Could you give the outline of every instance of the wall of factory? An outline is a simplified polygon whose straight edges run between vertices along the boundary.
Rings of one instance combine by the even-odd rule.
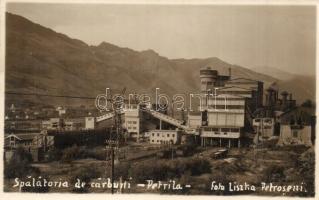
[[[245,104],[245,100],[241,98],[235,98],[227,97],[226,95],[223,97],[219,97],[215,99],[213,98],[208,99],[208,108],[211,109],[219,109],[223,110],[228,109],[242,109],[243,111]]]
[[[132,109],[126,110],[125,113],[125,118],[124,125],[128,132],[131,138],[136,139],[140,138],[140,134],[143,130],[142,124],[142,119],[143,117],[141,111],[135,107]]]
[[[252,94],[252,108],[255,109],[262,106],[263,104],[263,94],[264,86],[263,82],[259,81],[252,80],[239,78],[240,79],[231,80],[225,83],[226,88],[227,87],[231,86],[234,87],[238,87],[247,89],[251,91],[250,93]]]
[[[232,127],[234,128],[225,128],[207,127],[202,128],[201,137],[205,137],[222,138],[239,138],[241,136],[240,129],[241,128]]]
[[[229,126],[244,127],[245,117],[245,113],[243,112],[237,112],[225,111],[223,112],[208,112],[208,126]]]
[[[201,115],[188,115],[188,125],[193,128],[200,127],[202,124],[202,120]]]
[[[177,130],[153,130],[149,131],[149,139],[151,144],[175,144],[180,143],[180,137],[181,135],[179,131]]]
[[[85,117],[85,129],[94,129],[95,127],[95,122],[96,124],[95,120],[95,117]]]
[[[270,137],[274,136],[274,127],[275,123],[274,118],[256,118],[253,120],[253,124],[254,130],[255,132],[260,134],[260,136],[266,137]]]
[[[305,145],[310,146],[312,145],[311,134],[311,126],[285,125],[281,125],[280,134],[280,136],[278,144],[282,145],[301,144]]]
[[[209,68],[205,69],[200,70],[201,89],[202,92],[207,91],[208,87],[214,85],[215,85],[216,80],[218,75],[218,72],[216,70],[212,70]]]

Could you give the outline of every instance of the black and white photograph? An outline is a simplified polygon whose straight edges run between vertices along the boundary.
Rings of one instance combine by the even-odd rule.
[[[6,195],[17,194],[21,197],[26,194],[46,195],[42,193],[70,195],[106,194],[110,198],[122,195],[148,195],[191,198],[199,195],[214,198],[222,196],[232,196],[249,198],[270,197],[316,197],[315,176],[316,104],[316,81],[317,7],[316,3],[300,4],[279,4],[263,1],[259,4],[233,4],[181,2],[133,2],[129,3],[76,1],[57,2],[51,1],[7,1],[2,2],[1,18],[3,65],[3,114],[2,190]]]

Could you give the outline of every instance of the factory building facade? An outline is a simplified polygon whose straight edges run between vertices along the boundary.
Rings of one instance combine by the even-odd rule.
[[[269,138],[275,135],[279,136],[280,124],[278,129],[278,117],[295,106],[296,102],[292,99],[292,95],[284,91],[279,99],[278,91],[273,85],[268,89],[264,98],[264,86],[263,82],[246,78],[232,78],[230,68],[228,75],[222,75],[216,70],[209,68],[200,69],[200,105],[198,111],[193,111],[188,113],[187,120],[178,120],[172,116],[149,109],[140,109],[138,102],[124,105],[121,120],[126,136],[135,141],[139,141],[145,137],[151,144],[178,144],[180,135],[194,135],[202,145],[203,146],[211,145],[216,146],[239,147],[246,145],[244,140],[256,133],[265,138]],[[95,129],[109,122],[108,126],[112,126],[114,118],[114,113],[110,112],[98,117],[85,117],[85,129]],[[52,119],[50,123],[44,122],[43,124],[46,129],[53,127],[59,129],[61,122]],[[146,122],[153,123],[159,122],[158,128],[155,127],[146,129]],[[172,130],[163,130],[162,123],[164,123],[164,128],[169,129],[176,128],[184,131]],[[70,130],[76,124],[69,124]],[[147,116],[154,120],[148,120]]]
[[[201,113],[202,111],[202,123],[200,136],[201,138],[201,146],[213,145],[226,146],[231,147],[235,146],[240,147],[242,139],[245,135],[245,133],[252,130],[253,118],[252,114],[258,107],[262,106],[263,100],[263,82],[243,78],[231,79],[231,72],[229,69],[229,76],[219,75],[217,71],[208,68],[200,70],[202,101]]]
[[[305,125],[282,125],[281,128],[281,132],[278,143],[280,145],[302,145],[311,146],[313,145],[312,134],[312,127],[309,125],[303,126]]]
[[[259,135],[264,138],[269,138],[275,135],[275,131],[276,125],[275,127],[275,122],[274,118],[270,118],[264,117],[266,118],[257,118],[253,119],[253,126],[255,133],[261,134]]]
[[[156,129],[158,130],[153,130],[149,131],[148,136],[149,134],[149,140],[151,144],[179,144],[180,142],[181,134],[182,134],[180,130],[176,129],[177,130],[160,130]]]
[[[124,114],[124,126],[126,129],[130,138],[131,138],[134,140],[139,141],[141,132],[142,133],[143,131],[144,133],[143,122],[144,117],[142,116],[143,114],[141,110],[137,104],[134,104],[130,105],[126,105],[126,110]]]
[[[201,138],[201,142],[202,146],[219,144],[221,146],[227,141],[229,147],[234,146],[236,142],[237,144],[235,145],[240,146],[240,140],[242,136],[245,126],[245,106],[246,102],[244,97],[226,94],[216,97],[216,100],[213,105],[208,104],[208,109],[203,112],[202,117]]]

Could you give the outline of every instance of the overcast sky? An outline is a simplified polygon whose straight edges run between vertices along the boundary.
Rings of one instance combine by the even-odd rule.
[[[140,50],[153,49],[161,55],[170,58],[196,58],[217,57],[232,64],[238,64],[250,68],[254,68],[262,66],[268,66],[299,74],[315,74],[316,20],[316,12],[315,7],[297,6],[252,6],[184,5],[134,5],[80,4],[33,4],[11,3],[6,5],[8,11],[25,17],[35,22],[59,32],[66,34],[71,37],[79,39],[91,45],[97,45],[104,41],[120,46]]]

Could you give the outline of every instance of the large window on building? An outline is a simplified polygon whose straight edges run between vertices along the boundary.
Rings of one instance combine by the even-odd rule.
[[[221,128],[221,132],[229,132],[231,130],[228,128]]]
[[[239,132],[239,128],[231,128],[230,131],[233,132],[237,132],[235,133]]]
[[[216,132],[220,131],[219,130],[219,128],[211,128],[211,131]]]

